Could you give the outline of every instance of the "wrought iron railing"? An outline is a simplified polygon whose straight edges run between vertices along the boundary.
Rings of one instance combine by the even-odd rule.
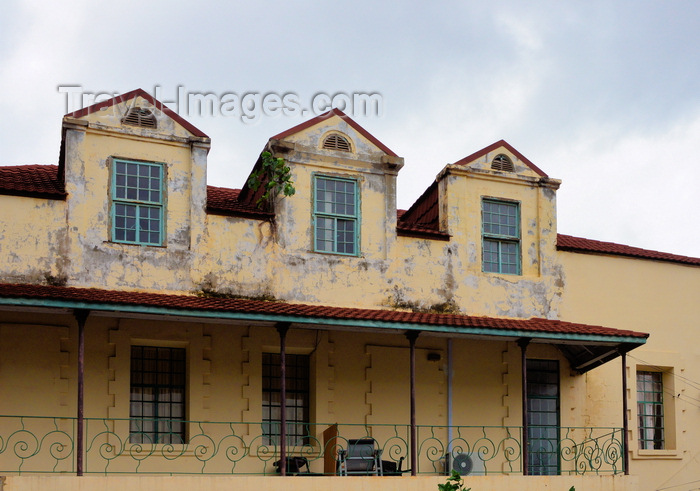
[[[560,473],[577,474],[599,474],[610,473],[615,474],[624,473],[623,460],[624,453],[623,432],[622,428],[587,428],[561,427],[560,432],[559,453],[562,463]]]
[[[83,473],[238,474],[274,475],[279,471],[275,463],[280,460],[280,448],[276,439],[264,435],[262,423],[186,421],[182,442],[166,427],[163,433],[168,435],[168,442],[149,441],[141,427],[134,433],[133,422],[127,419],[85,418]],[[523,473],[522,427],[468,426],[421,426],[417,427],[416,474],[446,474],[452,467],[468,465],[470,474]],[[73,418],[10,416],[0,416],[0,473],[76,473],[77,420]],[[407,473],[411,464],[410,425],[309,424],[305,427],[306,435],[287,443],[286,457],[301,457],[309,464],[302,472],[334,475],[337,471],[337,456],[349,447],[353,440],[372,438],[381,454],[382,467],[396,474]],[[622,464],[624,452],[621,428],[588,428],[560,427],[546,445],[530,443],[528,470],[537,475],[539,459],[554,460],[556,474],[616,474],[624,472]]]
[[[18,416],[0,416],[0,472],[37,473],[75,472],[75,450],[74,446],[76,430],[76,419],[71,418]]]

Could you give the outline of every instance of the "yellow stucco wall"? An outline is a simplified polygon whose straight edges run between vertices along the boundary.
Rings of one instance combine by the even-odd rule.
[[[647,332],[652,334],[646,344],[630,353],[627,359],[631,470],[640,477],[645,489],[676,485],[696,479],[700,466],[696,460],[700,429],[697,416],[700,393],[697,384],[697,374],[700,370],[700,331],[697,326],[700,315],[700,275],[697,267],[640,259],[572,253],[559,253],[564,270],[566,287],[563,295],[561,313],[563,319]],[[663,371],[666,446],[665,450],[640,450],[637,438],[636,370]],[[588,391],[586,413],[591,420],[611,425],[620,420],[621,409],[621,362],[616,361],[586,374]]]
[[[3,211],[0,215],[0,269],[4,281],[40,283],[56,281],[63,272],[66,260],[67,248],[65,220],[66,202],[61,200],[51,200],[12,196],[1,196]]]
[[[399,166],[387,165],[380,150],[337,116],[288,137],[283,142],[291,149],[281,154],[291,167],[296,195],[276,201],[276,220],[274,226],[249,220],[214,216],[207,216],[206,246],[199,251],[203,257],[192,286],[250,296],[267,295],[288,301],[342,306],[381,307],[409,306],[426,309],[445,304],[471,314],[522,317],[540,316],[556,318],[561,290],[561,273],[554,251],[556,236],[555,192],[559,181],[541,178],[521,163],[516,177],[488,171],[481,160],[462,166],[451,166],[440,176],[444,211],[441,220],[453,239],[448,242],[396,236],[396,177]],[[312,188],[315,175],[350,178],[358,182],[360,210],[359,253],[356,257],[313,252]],[[523,275],[496,275],[481,273],[481,201],[483,197],[495,197],[520,203]],[[323,136],[334,131],[342,131],[353,143],[354,154],[319,149]],[[506,152],[517,164],[519,160],[505,148],[492,153]]]
[[[461,166],[450,165],[439,175],[440,221],[452,240],[445,242],[396,235],[396,178],[402,159],[389,158],[370,139],[336,116],[283,139],[297,194],[277,201],[275,222],[206,214],[206,159],[209,143],[161,114],[157,130],[121,125],[122,106],[117,112],[64,119],[67,201],[1,196],[3,209],[14,210],[0,218],[0,280],[4,282],[64,284],[75,286],[174,293],[208,292],[350,307],[429,309],[442,304],[467,314],[523,318],[543,317],[652,333],[646,346],[631,352],[628,362],[632,469],[643,490],[689,480],[699,468],[693,446],[700,438],[697,414],[698,388],[689,384],[700,367],[697,321],[700,316],[698,268],[654,261],[556,251],[556,180],[542,178],[504,146]],[[261,420],[261,353],[279,350],[279,335],[269,326],[121,318],[117,316],[89,317],[86,342],[86,417],[127,420],[129,413],[129,351],[132,343],[186,347],[188,356],[188,418],[192,420],[254,422]],[[408,343],[401,332],[381,333],[291,329],[288,341],[290,351],[312,355],[312,415],[318,439],[327,424],[371,425],[378,436],[390,433],[379,424],[408,424]],[[0,414],[75,416],[78,329],[68,313],[43,314],[15,312],[0,315]],[[454,340],[454,425],[520,426],[520,350],[513,342]],[[130,246],[110,241],[110,167],[115,157],[164,163],[167,181],[164,247]],[[552,346],[532,344],[527,356],[560,360],[561,420],[563,426],[621,426],[622,394],[619,362],[610,363],[581,376],[572,374],[565,358]],[[357,257],[313,252],[312,181],[314,174],[356,178],[360,194],[360,253]],[[484,274],[481,270],[481,200],[486,196],[520,203],[522,275]],[[667,398],[668,450],[638,451],[634,378],[637,368],[666,369],[664,383],[676,396]],[[418,339],[418,423],[445,427],[447,421],[446,338],[423,335]],[[351,154],[320,149],[320,141],[331,132],[340,132],[352,140]],[[489,171],[489,161],[500,152],[513,160],[517,176]],[[520,489],[546,489],[555,480],[524,483]],[[249,425],[241,429],[247,437],[256,431]],[[439,354],[439,361],[428,361],[427,353]],[[350,436],[358,427],[341,428]],[[109,429],[125,430],[124,421]],[[259,459],[249,468],[259,472]],[[589,480],[584,489],[598,489]]]
[[[396,177],[403,161],[387,154],[337,115],[283,139],[288,151],[280,153],[291,167],[296,195],[276,201],[276,218],[274,222],[206,214],[206,153],[209,142],[194,136],[161,114],[158,129],[140,128],[121,124],[120,117],[131,103],[149,108],[148,102],[138,97],[111,110],[95,112],[78,119],[65,118],[65,163],[67,202],[57,202],[28,198],[4,198],[21,201],[26,216],[37,216],[30,230],[23,220],[7,222],[0,246],[9,253],[11,264],[2,270],[5,280],[36,283],[53,276],[73,286],[184,293],[209,291],[254,297],[265,296],[292,302],[379,308],[402,306],[426,309],[440,304],[475,315],[534,316],[556,317],[562,276],[553,253],[556,233],[555,196],[558,181],[541,179],[504,147],[493,152],[506,152],[516,164],[518,176],[485,170],[489,156],[461,166],[451,166],[440,176],[443,201],[440,220],[453,239],[447,242],[396,236]],[[165,239],[162,247],[120,244],[110,240],[110,178],[115,157],[165,164]],[[356,257],[313,252],[312,187],[314,175],[348,177],[357,180],[360,206],[359,253]],[[481,197],[496,197],[520,203],[523,275],[518,276],[481,273]],[[344,134],[352,143],[352,153],[321,149],[322,138],[331,133]],[[47,206],[54,208],[53,213],[44,213]]]

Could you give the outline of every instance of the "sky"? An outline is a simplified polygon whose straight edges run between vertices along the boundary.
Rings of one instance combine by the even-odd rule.
[[[239,2],[122,1],[117,4],[89,1],[3,0],[0,4],[0,165],[57,163],[62,116],[97,94],[103,97],[142,88],[160,99],[213,139],[208,159],[208,184],[240,189],[268,138],[312,117],[332,95],[340,106],[354,94],[369,94],[381,102],[364,111],[355,104],[344,108],[347,114],[406,161],[398,179],[398,208],[408,208],[444,167],[503,138],[551,177],[563,180],[558,195],[558,232],[700,258],[700,118],[700,2],[688,0],[582,1],[347,2],[273,1]],[[204,93],[212,94],[213,106],[201,110],[179,101]]]

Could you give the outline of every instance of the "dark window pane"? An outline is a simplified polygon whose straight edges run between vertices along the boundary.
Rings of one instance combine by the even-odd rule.
[[[637,400],[639,435],[639,445],[641,449],[665,449],[664,436],[664,416],[663,393],[663,375],[661,372],[639,371],[637,374]]]
[[[286,354],[286,362],[287,400],[288,437],[291,445],[302,444],[307,438],[306,424],[308,424],[309,378],[309,355]],[[263,434],[268,444],[278,443],[281,399],[280,360],[279,354],[263,353],[263,360],[262,398],[263,404],[262,412],[263,416]]]
[[[536,360],[528,359],[527,364],[527,392],[528,396],[527,413],[528,424],[531,425],[528,430],[528,443],[531,449],[528,459],[528,470],[531,475],[555,475],[559,473],[559,383],[559,371],[558,360]]]
[[[131,415],[132,421],[130,442],[182,443],[185,441],[185,367],[185,350],[181,348],[168,348],[133,346],[131,356]],[[135,417],[142,417],[135,423]]]

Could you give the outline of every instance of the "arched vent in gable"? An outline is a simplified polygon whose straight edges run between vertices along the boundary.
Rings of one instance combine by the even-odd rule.
[[[157,127],[155,115],[148,109],[137,107],[131,107],[122,121],[123,124],[155,129]]]
[[[336,134],[332,134],[327,136],[323,142],[322,148],[324,149],[351,152],[351,147],[350,143],[348,139],[340,135]]]
[[[514,172],[514,166],[512,162],[509,157],[503,154],[498,154],[493,160],[491,165],[491,169],[494,170],[509,172]]]

